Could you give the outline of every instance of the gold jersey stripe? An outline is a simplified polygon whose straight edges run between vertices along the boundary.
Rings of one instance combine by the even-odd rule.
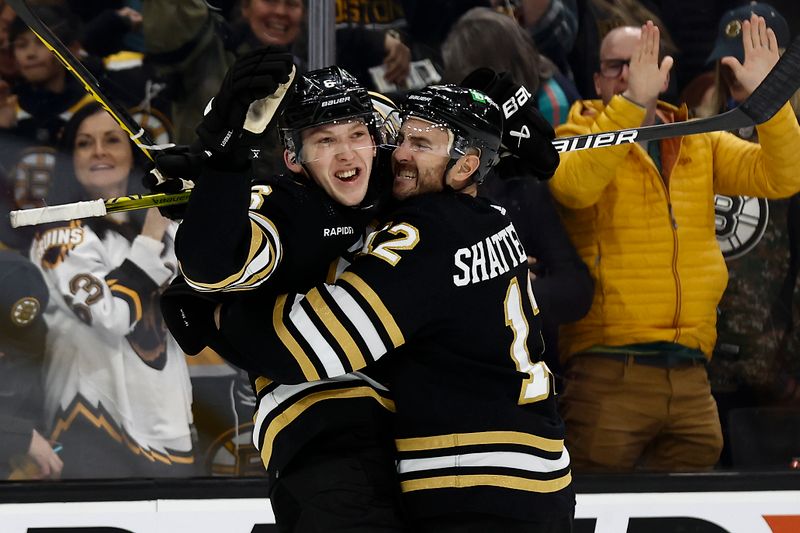
[[[252,220],[250,221],[251,229],[251,240],[247,258],[242,268],[236,273],[228,277],[221,281],[214,283],[205,283],[194,280],[188,276],[182,271],[185,278],[190,285],[196,286],[202,289],[211,290],[222,289],[241,279],[253,259],[261,247],[264,237],[263,230]],[[274,263],[274,253],[269,267],[271,268]],[[270,245],[270,252],[273,252],[272,248]]]
[[[391,412],[395,413],[395,405],[393,401],[385,398],[370,386],[364,385],[344,389],[324,390],[309,395],[296,402],[271,421],[265,432],[261,450],[261,457],[265,467],[269,464],[272,454],[274,440],[279,433],[305,412],[309,408],[320,402],[331,399],[366,398],[373,398]]]
[[[549,439],[525,433],[512,431],[488,431],[482,432],[454,434],[402,439],[395,439],[396,447],[399,452],[405,452],[451,448],[460,446],[479,445],[502,445],[513,444],[534,447],[543,451],[559,453],[564,451],[564,440]]]
[[[411,492],[420,490],[454,488],[465,488],[483,486],[499,487],[530,492],[543,493],[550,493],[559,491],[569,486],[572,480],[570,471],[563,476],[552,480],[537,480],[504,475],[469,475],[445,476],[411,480],[401,482],[401,492]]]
[[[112,292],[118,292],[127,296],[133,302],[135,313],[135,321],[138,321],[142,318],[143,312],[141,300],[137,292],[118,283],[108,286]]]
[[[255,384],[256,394],[259,394],[261,391],[272,383],[272,380],[262,376],[260,376],[255,379]]]
[[[364,356],[353,338],[337,318],[329,306],[323,299],[318,289],[314,288],[307,295],[307,300],[312,307],[315,313],[334,337],[339,346],[341,347],[349,361],[353,371],[361,369],[367,366]]]
[[[315,381],[320,379],[319,374],[308,356],[284,324],[283,319],[284,308],[286,303],[287,295],[282,295],[277,298],[273,313],[273,326],[277,335],[284,345],[289,351],[300,366],[304,376],[307,381]]]
[[[358,291],[371,307],[378,316],[384,328],[388,334],[395,348],[405,343],[402,332],[389,311],[383,303],[378,295],[362,278],[351,272],[345,271],[339,279],[345,281]]]

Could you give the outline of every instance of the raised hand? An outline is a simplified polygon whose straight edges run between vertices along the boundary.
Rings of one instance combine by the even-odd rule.
[[[245,129],[262,132],[277,111],[277,108],[293,79],[295,71],[291,54],[278,52],[265,48],[249,52],[239,57],[229,69],[217,94],[207,106],[203,120],[196,130],[205,150],[209,150],[213,154],[230,152],[235,148],[236,142]],[[258,125],[250,125],[248,115],[251,105],[260,103],[257,110],[260,117],[251,122],[258,122]]]
[[[669,72],[673,64],[672,56],[666,56],[659,65],[660,39],[660,29],[649,20],[642,28],[642,32],[638,44],[634,49],[629,66],[628,86],[622,95],[634,102],[645,107],[649,107],[655,104],[659,94],[663,91],[667,84]]]
[[[752,14],[750,20],[745,20],[742,24],[742,34],[744,53],[744,64],[740,63],[736,57],[728,56],[721,59],[721,63],[731,69],[736,80],[748,97],[772,69],[779,59],[779,49],[774,31],[766,26],[766,22],[763,17]]]

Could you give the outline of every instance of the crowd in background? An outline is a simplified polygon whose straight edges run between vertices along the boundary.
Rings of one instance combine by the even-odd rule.
[[[0,0],[0,383],[0,479],[224,475],[259,475],[262,471],[250,434],[253,399],[246,377],[210,352],[186,359],[166,331],[157,307],[157,296],[177,271],[172,247],[176,224],[154,210],[26,228],[11,228],[7,214],[12,210],[146,192],[140,183],[147,161],[124,133],[5,3]],[[661,54],[675,59],[660,99],[690,117],[707,117],[729,110],[743,100],[725,57],[733,55],[742,30],[741,0],[690,1],[628,0],[336,0],[336,61],[369,87],[401,101],[406,90],[434,82],[460,83],[479,66],[508,73],[525,86],[544,117],[556,130],[599,107],[579,107],[582,100],[606,99],[602,91],[630,75],[630,57],[605,57],[613,30],[653,22],[660,32]],[[730,277],[716,312],[717,343],[693,354],[676,354],[681,363],[703,364],[718,411],[724,445],[709,465],[719,468],[787,468],[800,450],[800,337],[795,290],[800,262],[800,206],[797,194],[783,200],[721,194],[714,199],[716,234]],[[191,142],[203,111],[236,56],[262,46],[288,47],[300,70],[307,68],[308,0],[121,0],[115,1],[31,0],[39,16],[92,72],[108,96],[127,108],[158,144]],[[502,161],[496,174],[520,179],[487,180],[482,192],[506,207],[528,252],[534,291],[544,315],[545,357],[563,390],[577,370],[567,364],[584,331],[572,324],[584,317],[602,324],[609,311],[598,303],[619,295],[608,294],[595,276],[612,276],[587,257],[579,222],[601,224],[569,215],[563,187],[532,179],[546,173],[530,161]],[[794,0],[773,0],[759,12],[783,49],[800,28],[800,6]],[[279,173],[283,162],[276,132],[263,158],[257,172]],[[756,144],[754,127],[732,133]],[[657,162],[666,164],[668,153],[658,153]],[[569,443],[570,416],[565,416]]]

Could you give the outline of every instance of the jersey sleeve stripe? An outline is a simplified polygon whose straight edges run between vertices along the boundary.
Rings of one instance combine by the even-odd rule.
[[[277,299],[273,314],[273,326],[277,335],[284,345],[290,352],[300,367],[306,380],[312,381],[320,379],[320,376],[310,359],[303,349],[284,324],[283,318],[287,295],[282,295]]]
[[[368,385],[335,390],[325,390],[311,394],[299,400],[283,412],[281,416],[272,420],[268,427],[260,429],[264,435],[259,437],[262,443],[261,456],[264,465],[268,465],[271,459],[273,442],[278,433],[290,424],[306,410],[319,402],[332,399],[337,399],[367,397],[373,398],[391,412],[395,411],[394,402],[382,396]]]
[[[495,445],[516,444],[536,448],[544,451],[561,453],[564,449],[564,440],[550,439],[515,431],[491,431],[484,432],[453,434],[414,438],[396,439],[395,444],[398,452],[407,452],[475,445]]]
[[[139,294],[135,291],[118,283],[109,284],[109,288],[112,292],[116,292],[118,296],[128,302],[132,309],[132,323],[137,322],[142,318],[143,312],[141,300]]]
[[[406,492],[429,489],[458,488],[484,486],[494,486],[529,492],[546,493],[556,492],[568,487],[572,480],[570,472],[554,480],[539,480],[493,474],[489,475],[459,475],[435,477],[404,481],[401,482],[401,491]]]
[[[340,346],[351,366],[350,370],[357,370],[363,368],[367,365],[364,355],[354,339],[347,330],[337,318],[335,313],[332,309],[325,301],[318,288],[314,288],[307,295],[307,300],[316,314],[333,336],[336,342]]]
[[[248,255],[242,268],[237,272],[218,282],[208,283],[193,280],[184,273],[187,283],[196,290],[206,292],[244,288],[250,288],[258,286],[274,272],[276,265],[280,262],[281,252],[279,234],[273,223],[267,218],[257,213],[250,212],[251,240]]]
[[[345,282],[354,288],[366,301],[377,315],[383,326],[390,338],[394,348],[398,347],[405,343],[403,334],[392,315],[381,300],[377,293],[361,278],[352,272],[344,272],[339,280]]]
[[[389,350],[367,314],[348,291],[340,287],[332,286],[326,286],[327,291],[336,302],[343,314],[353,324],[353,329],[361,337],[372,359],[376,361]]]
[[[503,468],[523,471],[527,473],[551,473],[569,468],[570,464],[569,454],[565,450],[558,459],[547,459],[526,453],[514,452],[503,452],[495,451],[475,453],[464,453],[426,458],[399,460],[397,469],[400,474],[456,468]]]
[[[328,341],[309,315],[302,304],[303,300],[301,296],[297,296],[294,304],[289,311],[288,319],[311,348],[311,352],[322,365],[325,375],[322,377],[332,377],[348,373],[334,348]]]
[[[266,388],[273,382],[267,378],[262,376],[260,376],[255,379],[254,386],[255,392],[257,396]]]

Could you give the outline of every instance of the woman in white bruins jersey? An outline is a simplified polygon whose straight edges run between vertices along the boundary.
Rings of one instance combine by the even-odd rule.
[[[191,386],[184,355],[164,326],[157,306],[159,291],[173,278],[176,270],[173,246],[175,225],[152,209],[145,215],[114,214],[101,219],[78,220],[42,227],[33,243],[30,258],[42,270],[52,295],[45,315],[49,328],[45,365],[45,410],[51,438],[63,444],[64,477],[189,476],[195,471],[191,433]],[[77,113],[64,129],[63,144],[72,154],[72,172],[63,172],[52,194],[51,203],[123,196],[134,192],[129,177],[135,167],[135,152],[126,134],[98,104],[90,104]]]

